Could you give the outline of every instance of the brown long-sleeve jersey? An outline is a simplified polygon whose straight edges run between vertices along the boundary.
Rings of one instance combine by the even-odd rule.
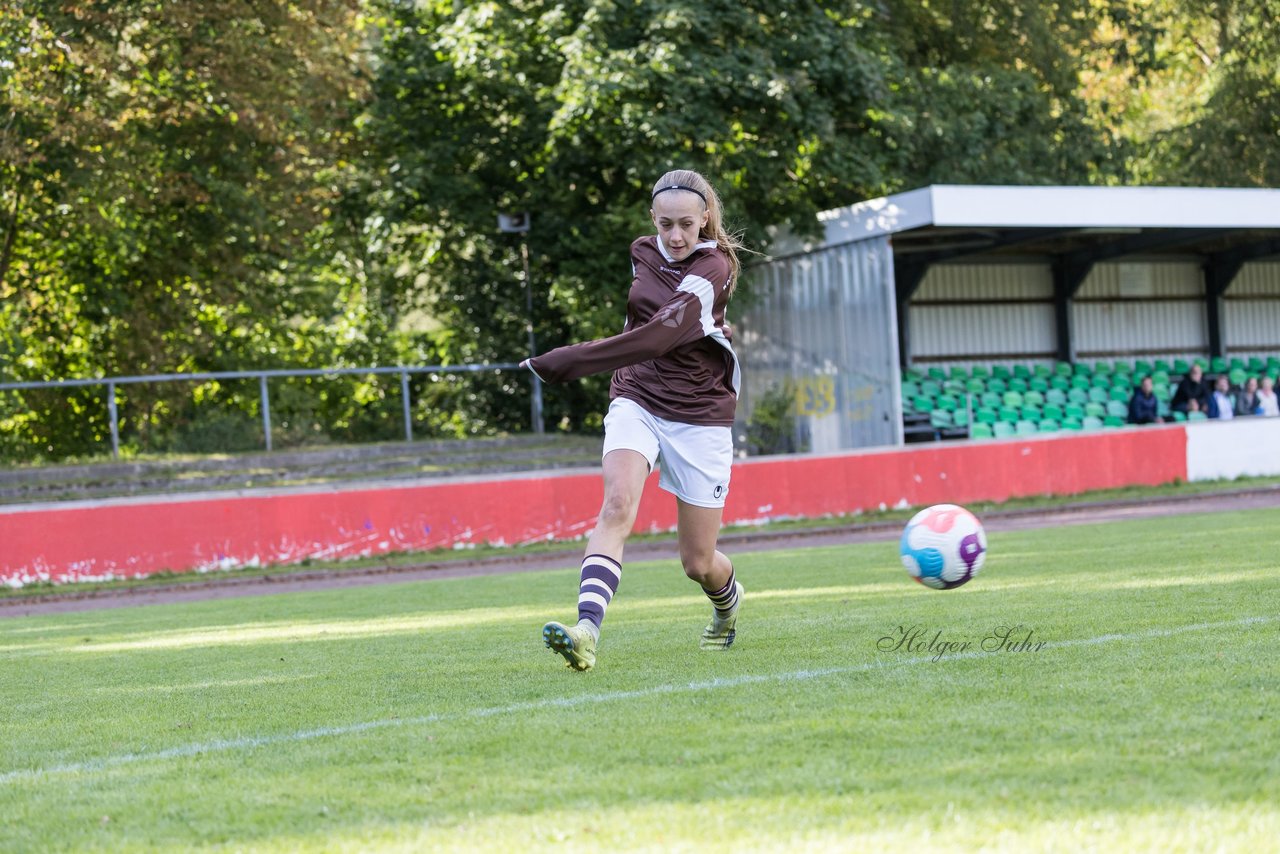
[[[566,382],[599,372],[614,371],[610,398],[628,398],[658,417],[689,424],[732,426],[740,382],[739,366],[725,318],[730,270],[729,261],[713,241],[700,242],[684,260],[675,262],[655,234],[637,239],[630,248],[634,274],[629,294],[625,331],[612,337],[558,348],[529,360],[532,370],[546,382]]]

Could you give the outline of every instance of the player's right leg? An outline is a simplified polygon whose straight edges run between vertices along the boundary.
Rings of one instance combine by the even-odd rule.
[[[625,542],[634,524],[643,487],[650,470],[650,462],[641,452],[620,448],[606,451],[603,462],[605,496],[595,528],[590,535],[580,573],[577,624],[572,626],[552,621],[543,626],[543,639],[546,646],[565,658],[568,667],[581,671],[594,667],[596,647],[605,613],[620,581]]]

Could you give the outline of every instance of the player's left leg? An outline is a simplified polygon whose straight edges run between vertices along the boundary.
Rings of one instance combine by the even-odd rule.
[[[702,649],[726,649],[732,645],[736,636],[736,621],[743,592],[741,584],[737,581],[731,561],[716,548],[724,508],[701,507],[678,499],[678,539],[681,561],[687,576],[700,584],[713,605],[712,620],[703,631],[700,643]]]

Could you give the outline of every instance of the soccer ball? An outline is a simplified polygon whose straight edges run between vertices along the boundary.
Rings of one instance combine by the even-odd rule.
[[[908,522],[902,534],[900,552],[902,561],[909,575],[918,582],[931,588],[943,590],[959,587],[977,575],[983,564],[987,547],[985,531],[977,518],[963,507],[950,504],[938,504],[920,511]]]

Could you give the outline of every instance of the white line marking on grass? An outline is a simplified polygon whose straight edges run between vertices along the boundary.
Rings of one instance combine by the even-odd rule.
[[[580,695],[575,697],[549,698],[451,713],[441,713],[309,729],[279,734],[216,740],[173,747],[150,752],[134,752],[85,761],[32,769],[18,769],[0,773],[0,785],[33,780],[56,774],[86,774],[141,762],[181,758],[350,735],[383,729],[423,725],[461,719],[481,719],[504,715],[682,693],[693,693],[770,682],[805,681],[829,676],[844,675],[960,660],[988,658],[1008,653],[977,650],[946,655],[940,659],[933,656],[907,658],[892,662],[882,660],[855,665],[765,674],[749,674],[690,683],[657,685],[639,689]],[[1236,628],[1276,622],[1280,617],[1252,616],[1229,621],[1197,624],[1125,634],[1110,634],[1087,638],[1045,643],[1045,649],[1100,645],[1115,642],[1144,640],[1208,630]]]

